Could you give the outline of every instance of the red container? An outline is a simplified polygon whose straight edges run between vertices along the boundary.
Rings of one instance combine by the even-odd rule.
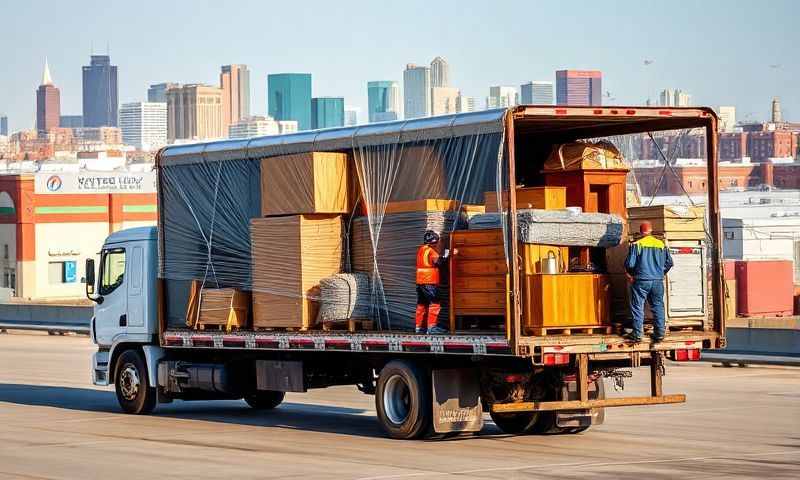
[[[736,261],[735,265],[737,289],[737,311],[740,316],[750,317],[757,316],[785,316],[792,315],[793,309],[793,266],[790,260],[754,260],[752,261]]]
[[[736,269],[735,271],[736,260],[723,260],[723,278],[726,280],[736,280]]]

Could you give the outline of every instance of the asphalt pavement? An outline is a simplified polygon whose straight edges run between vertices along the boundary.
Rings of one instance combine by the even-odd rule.
[[[541,436],[510,436],[502,434],[488,419],[481,434],[429,441],[397,441],[384,438],[376,422],[373,397],[362,394],[353,387],[339,387],[287,395],[286,402],[273,412],[257,413],[241,401],[177,402],[161,405],[150,417],[120,414],[112,389],[92,387],[89,376],[92,345],[85,336],[54,336],[12,333],[0,335],[0,479],[224,478],[439,479],[602,478],[614,479],[713,478],[800,479],[800,368],[753,367],[721,368],[709,363],[668,364],[664,393],[687,393],[687,404],[606,409],[606,423],[579,435]],[[627,381],[623,394],[606,385],[610,396],[646,394],[649,379],[644,368]]]

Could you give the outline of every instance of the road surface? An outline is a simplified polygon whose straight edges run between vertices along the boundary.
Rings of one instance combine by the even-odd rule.
[[[153,416],[132,416],[120,414],[112,391],[89,385],[90,341],[82,336],[50,337],[42,334],[0,334],[0,479],[180,478],[195,479],[285,478],[420,479],[623,478],[725,478],[800,478],[800,368],[716,368],[708,363],[668,365],[664,391],[688,394],[687,404],[607,409],[606,423],[577,436],[504,436],[489,420],[480,435],[433,441],[395,441],[383,437],[374,418],[373,398],[347,386],[313,391],[308,394],[289,394],[285,403],[274,412],[256,413],[240,401],[178,402],[159,406]],[[646,393],[647,373],[644,368],[626,383],[625,394]]]

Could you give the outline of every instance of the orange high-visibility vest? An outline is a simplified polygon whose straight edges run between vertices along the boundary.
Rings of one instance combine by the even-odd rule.
[[[416,259],[416,284],[425,285],[438,285],[440,282],[440,274],[439,269],[436,265],[439,255],[434,248],[428,245],[423,245],[418,248]]]

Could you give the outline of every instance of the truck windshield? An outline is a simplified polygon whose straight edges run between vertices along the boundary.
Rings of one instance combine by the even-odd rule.
[[[101,266],[101,279],[99,291],[99,295],[108,295],[121,285],[123,281],[125,269],[125,248],[110,249],[103,252],[103,258]]]

